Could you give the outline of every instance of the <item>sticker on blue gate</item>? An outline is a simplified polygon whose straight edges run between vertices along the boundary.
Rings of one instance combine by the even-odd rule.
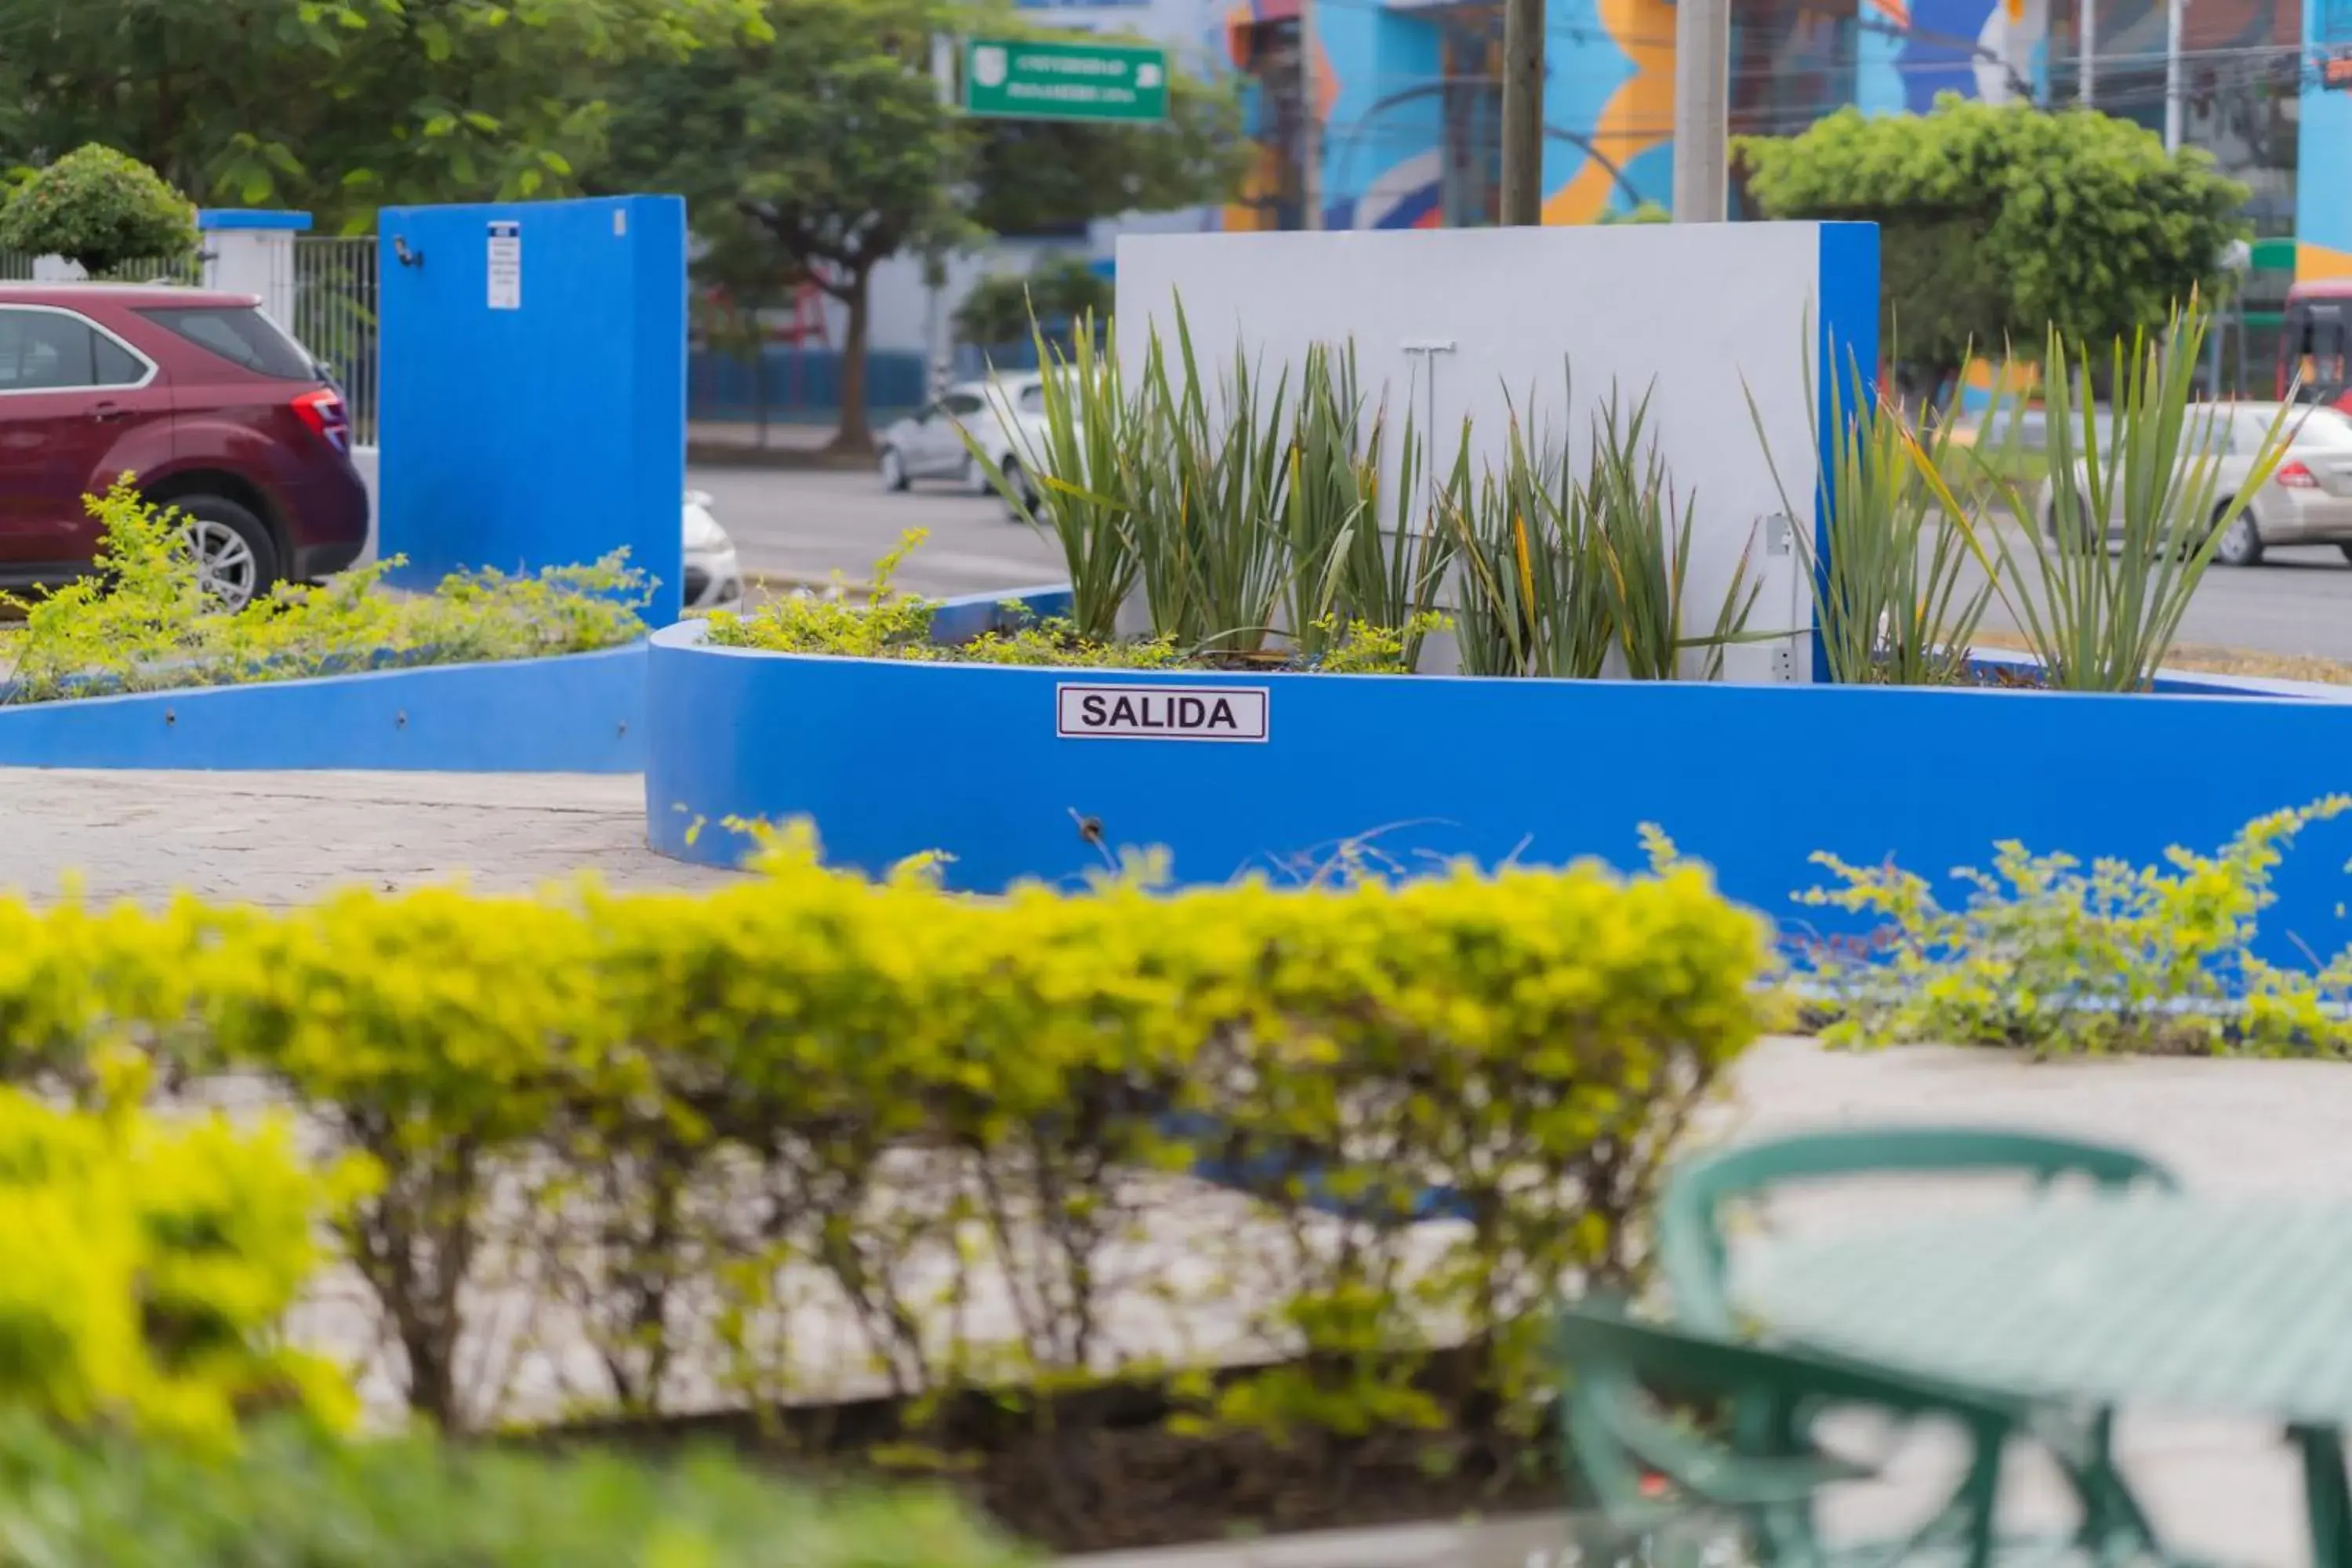
[[[492,310],[518,310],[521,308],[522,271],[520,227],[519,221],[493,221],[488,224],[488,306]]]

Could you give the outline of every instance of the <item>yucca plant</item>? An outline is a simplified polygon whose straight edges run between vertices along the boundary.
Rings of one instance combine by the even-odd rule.
[[[2071,348],[2053,329],[2044,362],[2047,447],[2038,485],[2016,479],[2017,462],[1979,463],[1987,486],[2017,521],[2015,530],[1988,529],[2001,560],[1995,590],[2051,687],[2074,691],[2144,690],[2177,637],[2180,623],[2219,542],[2242,513],[2248,495],[2270,480],[2284,453],[2286,410],[2281,409],[2257,444],[2250,475],[2233,495],[2218,496],[2219,463],[2231,438],[2230,411],[2189,401],[2209,323],[2194,303],[2172,313],[2166,332],[2153,339],[2142,331],[2111,347],[2112,396],[2104,422],[2094,405],[2087,353]],[[2000,427],[2003,412],[1998,393],[1987,428]],[[2021,558],[2011,533],[2026,542]]]
[[[1072,587],[1071,616],[1076,636],[1092,642],[1112,640],[1120,608],[1136,588],[1140,569],[1136,529],[1139,502],[1159,468],[1155,426],[1128,387],[1109,322],[1098,335],[1091,315],[1085,315],[1070,331],[1067,349],[1031,323],[1042,374],[1043,429],[1035,437],[1018,426],[1006,431],[1018,448],[1022,466],[1033,478],[1037,500],[1031,521],[1053,534],[1060,545]],[[1024,500],[966,431],[963,441],[1008,506],[1023,512]]]
[[[1154,633],[1196,650],[1251,653],[1264,648],[1283,590],[1287,552],[1281,524],[1287,479],[1289,372],[1278,372],[1270,389],[1262,368],[1237,344],[1229,371],[1215,382],[1213,405],[1180,301],[1175,320],[1177,372],[1156,331],[1149,347],[1140,401],[1155,466],[1137,514],[1135,532],[1142,584]]]
[[[1830,379],[1830,459],[1818,485],[1828,513],[1825,555],[1804,528],[1793,529],[1813,601],[1814,621],[1831,679],[1844,684],[1937,685],[1957,683],[1965,677],[1970,644],[1992,599],[1994,569],[1978,540],[1971,513],[1930,477],[1949,475],[1955,421],[1942,419],[1923,436],[1887,397],[1866,390],[1857,362]],[[1760,411],[1750,394],[1749,411],[1788,517],[1809,514],[1793,502],[1772,458]],[[1819,406],[1809,367],[1806,386],[1807,408]],[[1983,581],[1969,586],[1971,563],[1980,569]]]
[[[1335,626],[1349,619],[1333,602],[1339,589],[1333,572],[1342,547],[1371,507],[1376,481],[1370,482],[1360,452],[1364,399],[1357,380],[1353,342],[1337,353],[1320,344],[1309,348],[1299,384],[1284,460],[1286,467],[1279,526],[1285,555],[1283,610],[1287,630],[1307,656],[1321,655]]]
[[[1769,640],[1784,633],[1748,634],[1747,626],[1761,591],[1761,578],[1751,572],[1753,541],[1744,549],[1706,636],[1685,636],[1686,583],[1695,520],[1694,499],[1678,495],[1654,437],[1647,435],[1649,394],[1624,411],[1615,391],[1593,416],[1591,457],[1580,497],[1587,519],[1581,531],[1599,562],[1609,616],[1630,678],[1637,679],[1680,679],[1685,653],[1696,652],[1700,658],[1699,679],[1720,679],[1727,648],[1738,642]]]
[[[1591,542],[1584,494],[1573,477],[1564,445],[1533,439],[1514,407],[1509,415],[1503,463],[1473,478],[1465,446],[1443,492],[1440,509],[1455,541],[1463,568],[1461,601],[1454,616],[1463,669],[1471,675],[1591,678],[1601,673],[1615,631],[1600,556]]]
[[[1337,352],[1319,346],[1309,352],[1296,405],[1284,512],[1287,625],[1304,654],[1319,658],[1346,628],[1359,625],[1396,630],[1401,637],[1400,663],[1415,668],[1442,586],[1454,560],[1455,539],[1440,522],[1433,501],[1414,513],[1430,466],[1423,437],[1408,409],[1395,450],[1395,472],[1385,510],[1381,487],[1391,458],[1386,405],[1372,412],[1368,430],[1352,342]],[[1468,429],[1465,424],[1460,461],[1466,462]]]

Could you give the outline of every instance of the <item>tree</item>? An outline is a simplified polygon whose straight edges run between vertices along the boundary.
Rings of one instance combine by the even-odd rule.
[[[1157,126],[991,119],[974,125],[972,221],[992,233],[1013,235],[1046,234],[1080,228],[1093,219],[1131,212],[1162,212],[1224,202],[1237,192],[1251,153],[1240,135],[1239,106],[1229,90],[1178,70],[1171,73],[1168,121]]]
[[[955,329],[961,342],[983,348],[1030,342],[1034,327],[1051,341],[1067,333],[1080,320],[1107,318],[1112,305],[1111,284],[1081,258],[1068,257],[1042,261],[1028,274],[998,274],[979,281],[960,304],[955,314]]]
[[[649,61],[628,73],[617,91],[611,133],[614,158],[602,175],[625,186],[683,194],[698,231],[730,230],[731,252],[751,235],[763,244],[779,289],[812,281],[846,307],[837,448],[864,451],[871,447],[865,384],[871,272],[881,261],[914,245],[944,242],[960,226],[949,195],[965,152],[958,122],[940,100],[929,68],[930,40],[962,20],[949,0],[766,0],[764,37],[746,36],[682,58]]]
[[[193,203],[142,163],[110,148],[91,143],[73,151],[32,175],[13,193],[0,212],[0,247],[31,256],[57,255],[79,263],[89,277],[101,277],[132,262],[182,260],[193,255],[198,243]]]
[[[1792,138],[1742,138],[1738,146],[1752,195],[1769,217],[1874,221],[1880,226],[1883,296],[1888,336],[1937,391],[1961,369],[1969,350],[2036,352],[2052,328],[2104,353],[2104,344],[2139,329],[2156,329],[2195,289],[2210,294],[2221,284],[2223,248],[2244,233],[2245,188],[2220,174],[2201,149],[2168,154],[2153,132],[2086,110],[2047,112],[2024,105],[1992,105],[1944,95],[1929,115],[1869,117],[1849,107]]]
[[[698,236],[734,223],[764,238],[779,289],[813,282],[845,306],[838,450],[871,449],[866,375],[872,269],[900,251],[941,252],[992,230],[1006,234],[1063,229],[1124,210],[1176,208],[1223,199],[1238,170],[1228,100],[1180,73],[1171,81],[1171,116],[1167,126],[1114,127],[969,120],[940,101],[930,57],[933,37],[1013,31],[1018,24],[955,0],[765,0],[766,38],[740,37],[727,47],[642,63],[617,91],[609,138],[614,158],[599,177],[614,184],[684,194]]]
[[[0,0],[0,162],[38,163],[90,140],[121,147],[204,201],[309,209],[325,228],[364,229],[381,204],[564,195],[604,150],[603,71],[621,59],[667,58],[759,20],[759,0]]]

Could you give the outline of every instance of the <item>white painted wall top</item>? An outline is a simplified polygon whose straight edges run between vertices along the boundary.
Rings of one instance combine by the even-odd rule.
[[[1707,631],[1744,552],[1768,572],[1750,630],[1790,630],[1798,674],[1810,671],[1811,599],[1795,550],[1767,558],[1766,521],[1783,511],[1782,486],[1810,541],[1819,461],[1810,376],[1823,323],[1872,322],[1862,357],[1875,360],[1875,237],[1869,237],[1867,278],[1858,276],[1851,246],[1826,267],[1823,225],[1722,224],[1461,230],[1352,231],[1122,237],[1117,249],[1118,332],[1122,357],[1138,367],[1151,331],[1171,342],[1180,297],[1202,363],[1228,362],[1238,341],[1268,368],[1300,364],[1311,344],[1353,342],[1368,395],[1411,402],[1423,426],[1450,443],[1466,416],[1473,423],[1475,461],[1501,466],[1511,405],[1585,458],[1591,416],[1616,391],[1626,405],[1650,392],[1649,419],[1677,489],[1695,507],[1685,634]],[[1733,648],[1726,666],[1733,679],[1775,679],[1774,647]],[[1748,394],[1760,410],[1770,461],[1749,411]]]

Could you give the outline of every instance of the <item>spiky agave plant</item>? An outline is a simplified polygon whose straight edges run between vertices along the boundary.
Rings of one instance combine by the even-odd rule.
[[[2109,348],[2112,396],[2103,421],[2094,402],[2088,352],[2051,331],[2044,353],[2047,446],[2039,467],[2018,461],[2015,420],[2005,421],[1999,394],[1987,428],[2010,426],[2002,460],[1979,463],[1986,487],[2006,507],[2014,527],[1989,529],[2000,562],[1995,591],[2051,686],[2063,689],[2126,692],[2146,689],[2172,644],[2213,553],[2254,492],[2274,474],[2288,444],[2284,405],[2253,442],[2249,474],[2229,495],[2220,494],[2220,461],[2235,437],[2230,409],[2189,401],[2209,321],[2194,300],[2173,311],[2160,336],[2139,330]]]

